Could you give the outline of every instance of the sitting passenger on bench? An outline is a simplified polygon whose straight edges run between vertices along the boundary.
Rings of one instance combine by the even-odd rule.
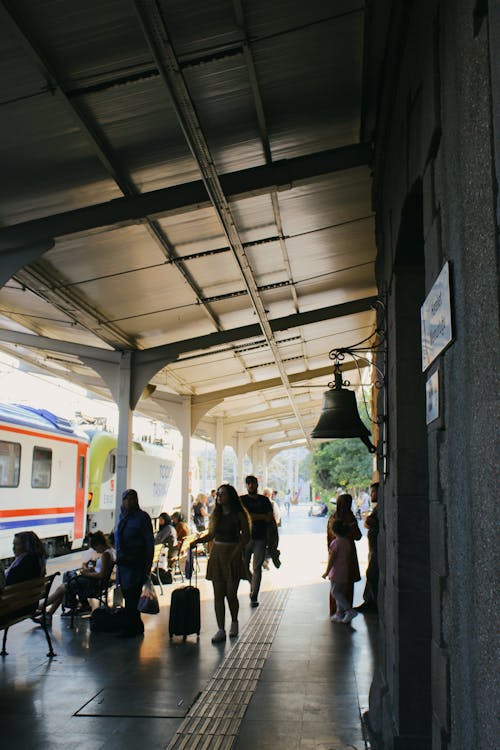
[[[154,538],[154,544],[162,544],[167,547],[167,569],[172,571],[173,561],[177,553],[177,534],[176,529],[173,524],[170,515],[163,511],[159,516],[159,529]]]
[[[182,513],[177,511],[172,514],[172,522],[175,528],[177,536],[177,550],[180,551],[184,538],[191,533]]]
[[[97,598],[101,592],[103,583],[109,579],[115,562],[115,555],[114,550],[104,533],[99,530],[89,536],[90,547],[100,555],[94,565],[87,563],[78,569],[64,572],[63,582],[48,599],[45,617],[47,624],[51,623],[52,616],[62,602],[69,609],[69,613],[64,612],[62,616],[70,616],[72,610],[74,614],[84,614],[92,611],[87,598]],[[40,624],[42,615],[39,611],[32,619]],[[80,606],[77,610],[78,601],[80,601]]]
[[[43,544],[37,535],[31,531],[15,533],[13,541],[13,550],[15,558],[11,565],[5,570],[5,585],[11,585],[35,578],[45,576],[46,572],[46,554]]]

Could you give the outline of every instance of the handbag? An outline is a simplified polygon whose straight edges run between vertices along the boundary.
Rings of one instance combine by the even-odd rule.
[[[114,586],[113,593],[113,606],[114,608],[122,606],[124,601],[123,592],[122,594],[121,586],[118,584]]]
[[[93,611],[90,617],[90,630],[94,632],[113,633],[118,632],[124,628],[126,624],[125,611],[123,608],[110,608],[106,606],[102,606],[93,610]]]
[[[158,614],[160,610],[158,598],[156,593],[150,576],[148,576],[145,582],[144,582],[138,604],[138,611],[145,614]]]

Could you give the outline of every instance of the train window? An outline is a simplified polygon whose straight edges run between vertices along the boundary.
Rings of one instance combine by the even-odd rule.
[[[116,450],[111,450],[113,451],[109,451],[103,463],[102,476],[102,483],[104,484],[109,482],[115,477],[116,469]]]
[[[15,487],[19,486],[21,451],[21,445],[13,442],[0,440],[0,487]]]
[[[33,454],[32,471],[31,486],[34,488],[49,488],[51,483],[52,455],[52,450],[47,448],[37,447],[33,447]]]
[[[78,488],[81,489],[84,487],[85,471],[85,457],[83,456],[79,456],[78,477]]]

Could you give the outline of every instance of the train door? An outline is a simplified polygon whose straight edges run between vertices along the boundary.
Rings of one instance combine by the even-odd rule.
[[[81,542],[85,536],[86,518],[86,501],[88,481],[87,461],[88,449],[88,444],[78,442],[77,447],[76,478],[75,497],[74,534],[73,546],[80,546],[80,544],[75,545],[75,542]]]

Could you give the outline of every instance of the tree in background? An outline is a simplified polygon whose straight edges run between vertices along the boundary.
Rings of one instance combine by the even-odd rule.
[[[277,490],[281,500],[283,500],[287,490],[296,491],[311,479],[309,471],[303,469],[303,460],[309,453],[307,449],[302,447],[297,447],[283,450],[276,454],[269,463],[268,470],[268,485],[272,488]]]
[[[360,489],[369,486],[372,480],[372,466],[373,458],[367,451],[365,445],[357,438],[352,439],[339,439],[323,443],[312,455],[311,470],[313,484],[315,491],[328,496],[334,495],[337,487],[354,487]]]

